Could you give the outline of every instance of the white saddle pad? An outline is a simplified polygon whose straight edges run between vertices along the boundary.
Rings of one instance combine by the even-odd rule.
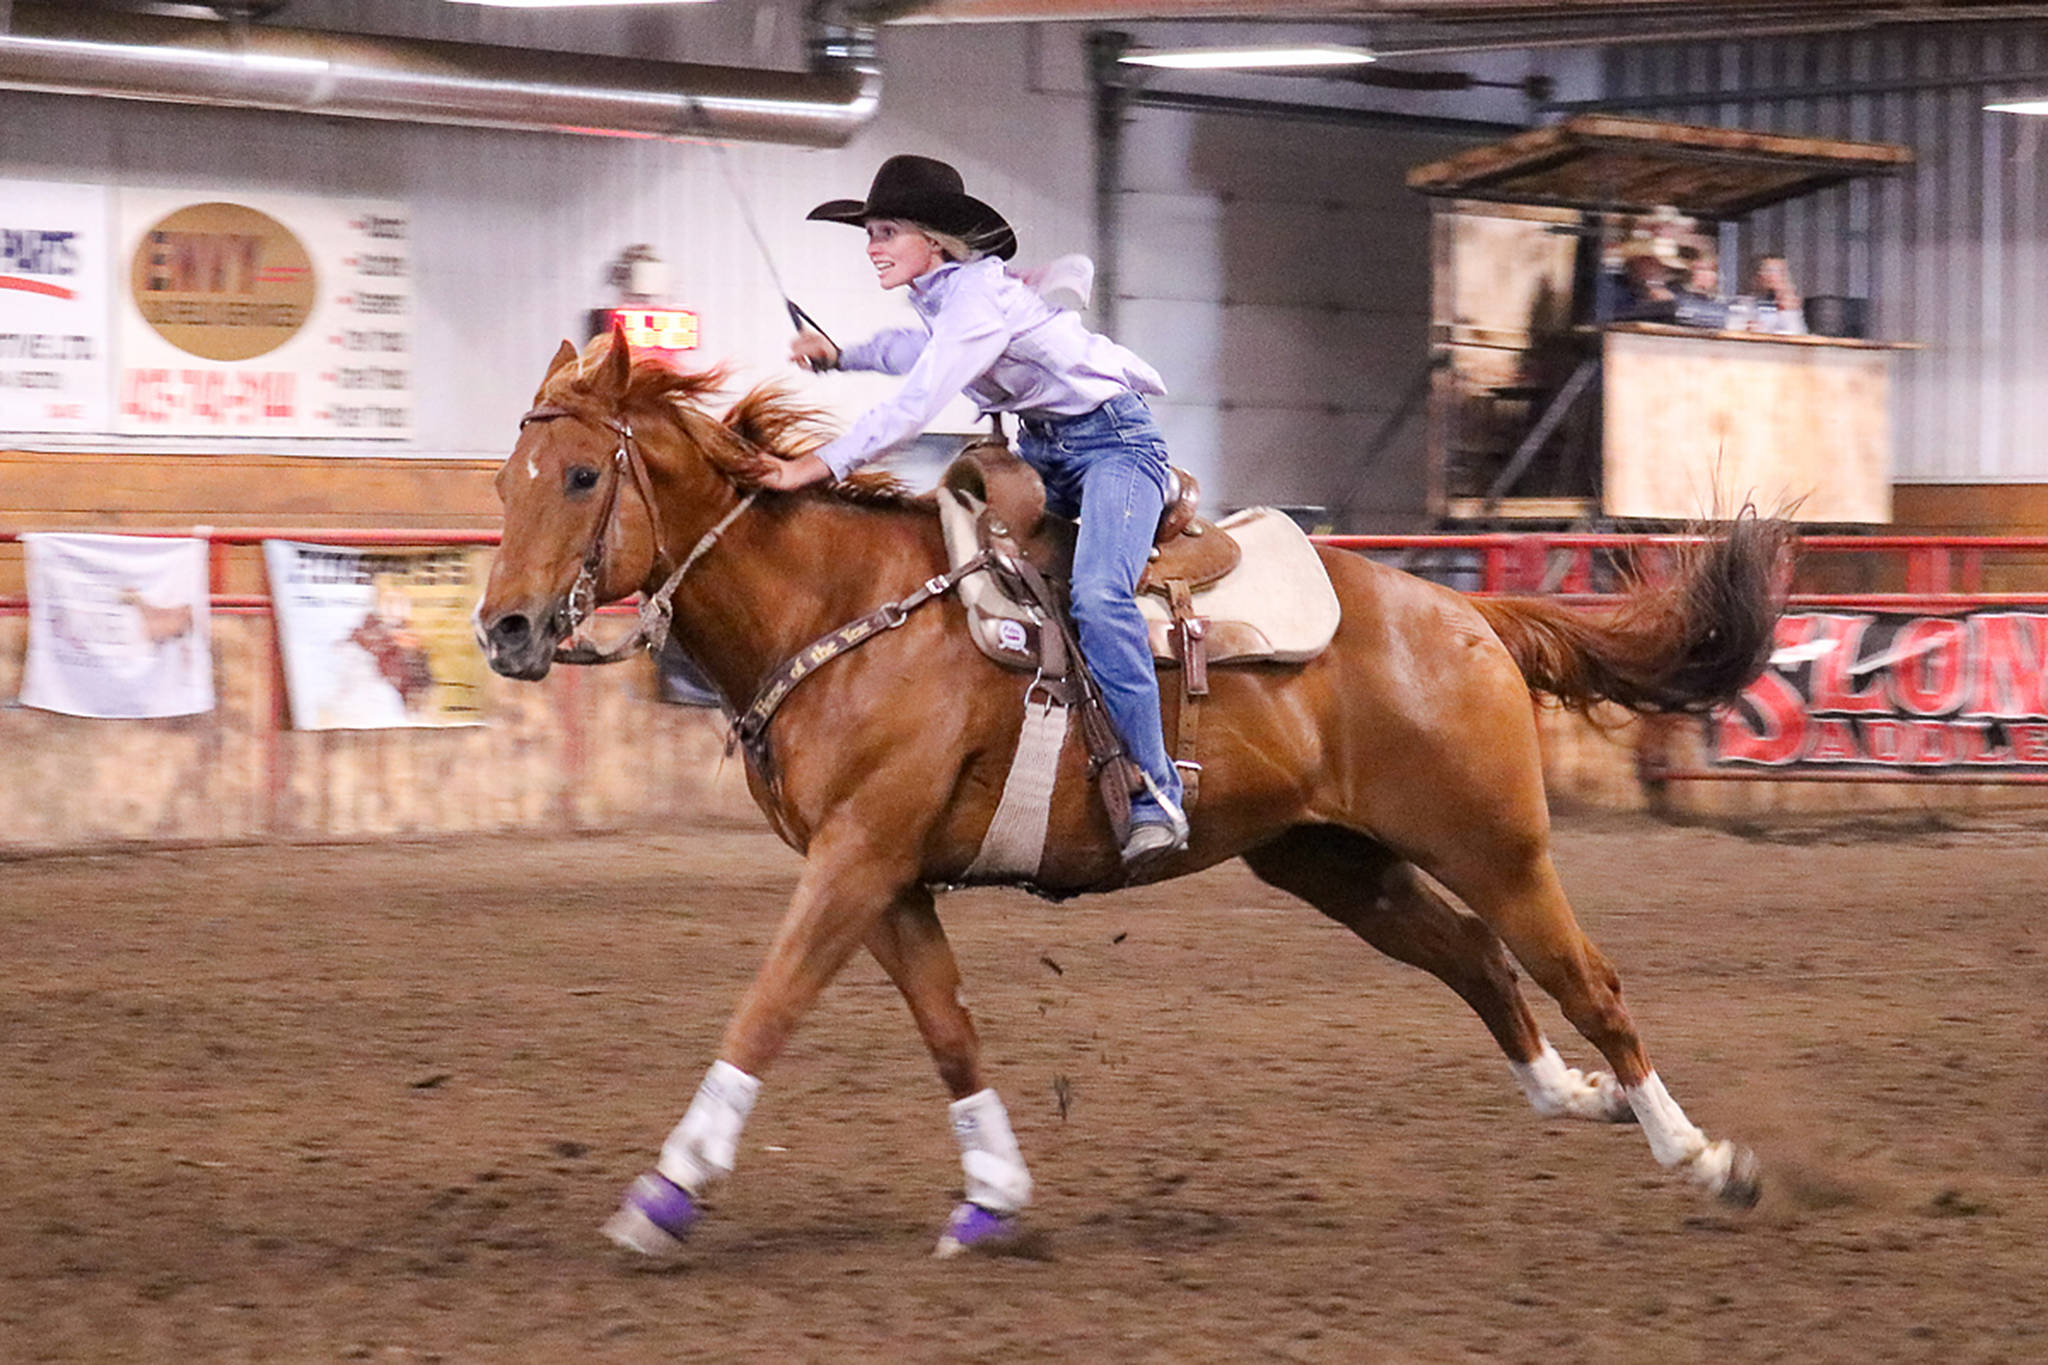
[[[1274,508],[1249,508],[1233,514],[1216,524],[1238,542],[1243,552],[1239,567],[1192,597],[1196,612],[1210,621],[1210,664],[1258,661],[1301,662],[1321,654],[1333,637],[1341,618],[1341,607],[1314,545],[1292,520]],[[992,657],[1017,667],[1035,666],[1036,623],[1029,609],[1007,598],[989,574],[973,574],[958,586],[979,646]],[[951,565],[959,565],[978,550],[975,523],[982,506],[971,495],[942,489],[937,497]],[[1142,594],[1138,605],[1146,618],[1155,660],[1175,661],[1169,606],[1155,594]]]

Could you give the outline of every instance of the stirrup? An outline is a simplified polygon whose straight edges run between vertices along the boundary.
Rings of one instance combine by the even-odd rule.
[[[1180,803],[1165,795],[1154,780],[1140,768],[1139,776],[1147,794],[1167,817],[1166,823],[1171,829],[1177,847],[1185,847],[1190,833],[1190,823]],[[1141,826],[1134,824],[1134,831]],[[1160,822],[1144,822],[1156,824]]]
[[[1119,854],[1127,870],[1139,869],[1157,860],[1185,850],[1187,846],[1187,837],[1165,822],[1154,821],[1134,824]]]
[[[1121,859],[1127,869],[1136,870],[1160,859],[1185,850],[1188,845],[1190,829],[1189,821],[1179,805],[1161,791],[1152,779],[1141,771],[1140,776],[1148,794],[1166,818],[1162,820],[1133,821],[1120,852]]]

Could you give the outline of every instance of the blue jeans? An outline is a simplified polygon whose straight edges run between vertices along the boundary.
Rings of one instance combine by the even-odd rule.
[[[1102,691],[1109,718],[1132,757],[1163,793],[1179,806],[1183,785],[1165,747],[1157,676],[1145,623],[1134,599],[1164,506],[1169,463],[1163,438],[1143,397],[1126,393],[1079,417],[1023,418],[1020,452],[1046,484],[1049,511],[1080,519],[1070,593],[1082,652]],[[1163,813],[1147,792],[1133,798],[1134,821],[1163,819]]]

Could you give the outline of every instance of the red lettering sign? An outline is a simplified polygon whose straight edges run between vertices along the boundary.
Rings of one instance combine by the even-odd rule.
[[[1708,722],[1708,747],[1713,763],[1775,767],[1861,765],[1918,771],[2048,765],[2048,609],[1954,615],[1791,613],[1779,621],[1770,664],[1735,705],[1720,709]]]

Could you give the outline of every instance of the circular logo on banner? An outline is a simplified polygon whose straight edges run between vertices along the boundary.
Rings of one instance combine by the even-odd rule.
[[[315,272],[307,249],[289,229],[264,213],[240,204],[215,202],[182,206],[144,232],[131,265],[130,284],[133,301],[148,324],[170,344],[190,354],[215,361],[243,361],[269,353],[296,336],[311,315],[316,297]]]

